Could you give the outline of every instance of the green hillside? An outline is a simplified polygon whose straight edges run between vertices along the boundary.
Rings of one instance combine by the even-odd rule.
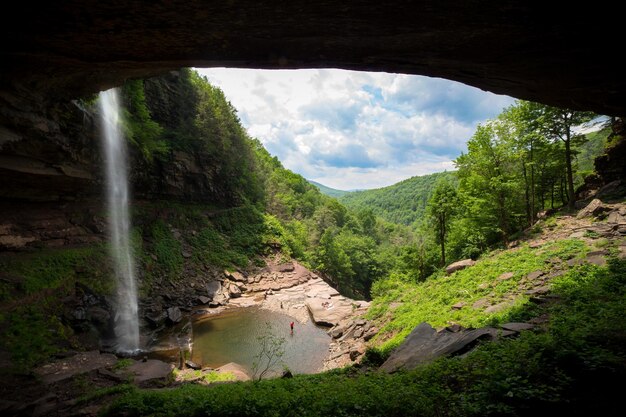
[[[340,190],[329,187],[317,182],[311,180],[307,180],[309,183],[317,187],[320,191],[323,194],[331,197],[338,198],[350,193],[350,191]]]
[[[369,208],[373,210],[374,214],[394,223],[408,225],[423,217],[427,203],[438,179],[448,177],[456,183],[456,176],[453,171],[413,177],[387,187],[376,189],[351,192],[338,199],[349,208],[357,211]]]

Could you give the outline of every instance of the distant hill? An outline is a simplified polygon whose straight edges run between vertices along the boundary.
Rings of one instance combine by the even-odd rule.
[[[400,224],[410,225],[424,215],[425,208],[438,179],[444,177],[450,177],[453,182],[457,181],[455,172],[445,172],[413,177],[387,187],[376,189],[351,192],[345,194],[339,198],[340,202],[352,209],[357,210],[371,208],[375,214],[388,221]]]
[[[350,191],[339,190],[334,188],[328,187],[322,184],[311,180],[306,180],[310,183],[315,186],[319,189],[321,193],[331,197],[338,198],[350,193]]]

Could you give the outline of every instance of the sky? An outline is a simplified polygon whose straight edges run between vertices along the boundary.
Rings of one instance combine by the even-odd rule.
[[[212,68],[196,70],[213,84],[221,88],[238,113],[243,125],[251,136],[258,138],[272,155],[277,156],[285,167],[307,178],[331,187],[344,190],[379,188],[393,184],[409,177],[454,169],[453,160],[466,150],[466,144],[478,124],[494,117],[514,101],[511,97],[497,95],[453,81],[412,75],[362,72],[330,69],[288,70],[261,70]]]

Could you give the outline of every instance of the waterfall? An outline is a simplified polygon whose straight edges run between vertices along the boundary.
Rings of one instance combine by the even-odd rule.
[[[116,89],[112,89],[100,93],[99,100],[103,146],[105,155],[107,201],[111,256],[114,264],[114,270],[117,281],[117,309],[115,317],[115,332],[118,343],[118,351],[131,353],[139,350],[139,336],[137,294],[135,278],[135,269],[131,250],[129,234],[130,229],[129,210],[129,190],[127,174],[128,169],[126,145],[120,126],[120,110],[118,93]]]

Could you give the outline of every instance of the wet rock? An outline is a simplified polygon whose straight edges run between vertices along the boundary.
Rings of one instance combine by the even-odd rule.
[[[454,272],[473,266],[476,262],[470,259],[466,259],[464,260],[458,261],[451,264],[446,267],[446,273],[449,275],[453,273]]]
[[[153,328],[156,328],[162,325],[168,317],[168,315],[166,311],[162,311],[158,312],[153,312],[145,315],[144,317]]]
[[[91,306],[86,310],[88,320],[97,325],[103,326],[108,325],[111,317],[110,313],[105,309],[101,307],[97,306]]]
[[[133,382],[137,384],[145,386],[153,382],[164,382],[168,380],[173,370],[174,366],[159,360],[150,359],[146,361],[135,361],[135,363],[127,368],[127,371],[133,375]]]
[[[334,339],[336,339],[342,336],[343,334],[344,329],[341,327],[331,329],[329,335]]]
[[[172,323],[177,323],[181,321],[182,319],[182,313],[179,307],[171,307],[167,309],[167,319]]]
[[[185,363],[186,367],[194,370],[198,370],[202,369],[202,366],[190,360],[186,360]]]

